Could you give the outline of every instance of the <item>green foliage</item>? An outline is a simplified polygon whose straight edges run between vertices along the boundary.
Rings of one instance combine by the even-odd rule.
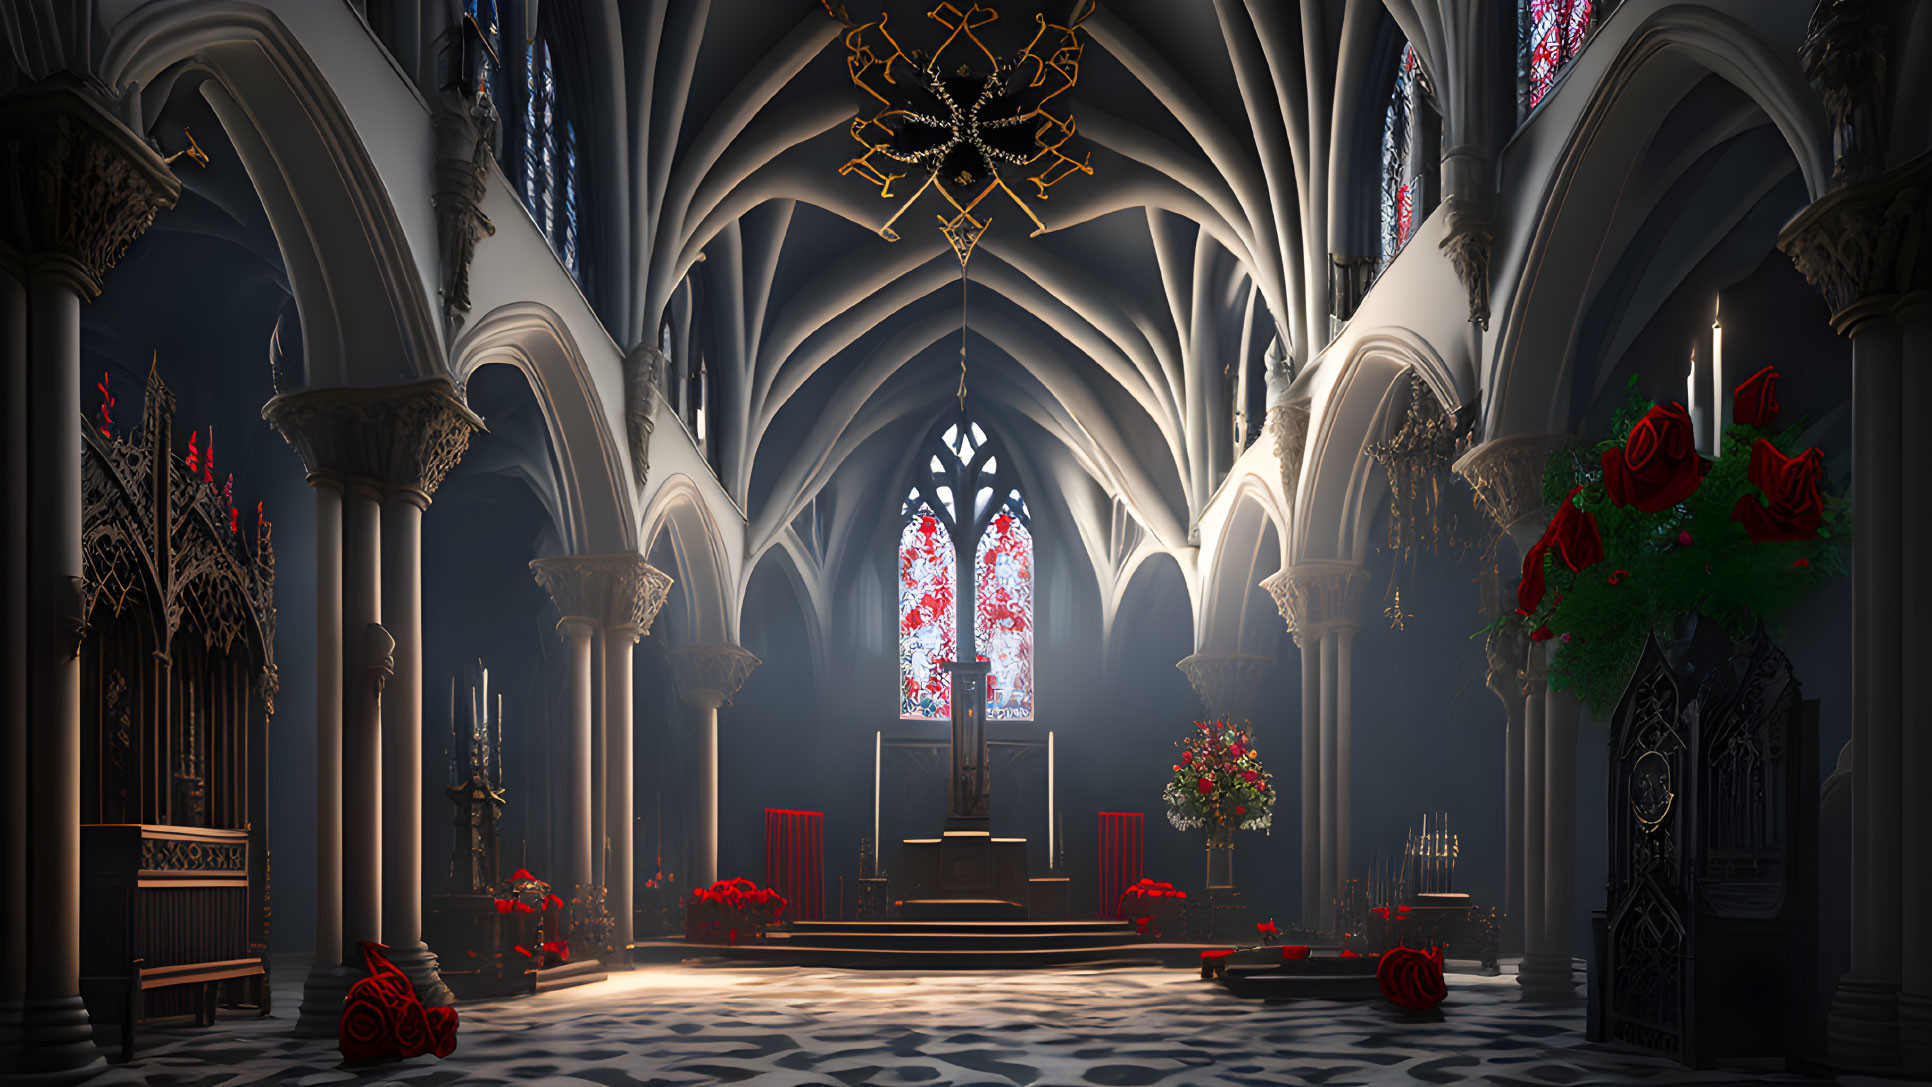
[[[1569,447],[1553,452],[1544,479],[1545,500],[1555,506],[1578,484],[1574,507],[1593,516],[1603,544],[1604,560],[1574,572],[1552,550],[1544,556],[1547,588],[1542,602],[1531,617],[1507,616],[1501,622],[1523,622],[1532,633],[1544,629],[1558,641],[1551,663],[1550,686],[1575,692],[1599,718],[1613,710],[1650,634],[1671,638],[1681,618],[1701,613],[1735,638],[1744,638],[1761,619],[1775,632],[1779,619],[1803,598],[1845,571],[1844,548],[1851,524],[1848,498],[1824,491],[1824,522],[1816,539],[1754,543],[1731,514],[1741,496],[1763,502],[1762,492],[1748,478],[1752,447],[1762,437],[1788,457],[1801,453],[1802,424],[1771,429],[1734,424],[1725,431],[1718,455],[1695,492],[1679,505],[1652,514],[1610,502],[1601,481],[1601,453],[1622,447],[1621,437],[1591,448]],[[1633,395],[1633,400],[1617,413],[1619,433],[1625,433],[1652,406]]]

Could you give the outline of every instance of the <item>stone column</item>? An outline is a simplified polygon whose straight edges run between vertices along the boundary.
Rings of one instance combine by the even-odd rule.
[[[32,454],[25,506],[24,605],[27,799],[26,882],[12,891],[25,898],[26,939],[6,950],[7,959],[25,959],[21,1047],[7,1057],[12,1070],[31,1076],[71,1076],[102,1064],[79,993],[80,929],[80,687],[81,497],[80,308],[101,293],[103,278],[124,251],[180,193],[180,185],[157,154],[78,80],[62,75],[0,99],[0,181],[5,184],[7,235],[24,257],[25,292],[11,291],[14,311],[24,302],[25,323],[8,330],[16,341],[25,327],[25,379],[6,377],[16,394],[24,390],[28,448]]]
[[[1512,929],[1520,929],[1525,964],[1545,962],[1544,937],[1547,929],[1545,908],[1546,785],[1545,733],[1547,646],[1513,642],[1503,648],[1511,655],[1523,653],[1522,677],[1513,694],[1506,678],[1498,697],[1520,699],[1521,715],[1510,714],[1506,730],[1513,734],[1505,755],[1507,840],[1514,867],[1507,877],[1509,898],[1504,908]],[[1470,450],[1455,462],[1455,470],[1470,483],[1483,507],[1515,544],[1518,554],[1525,553],[1541,535],[1552,512],[1542,499],[1541,484],[1549,453],[1564,441],[1563,436],[1532,433],[1494,438]],[[1513,594],[1506,593],[1500,609],[1514,608]],[[1491,684],[1498,682],[1492,659]],[[1573,804],[1573,790],[1562,795]],[[1515,583],[1505,570],[1504,584]]]
[[[695,886],[707,885],[718,878],[718,708],[729,703],[760,660],[738,646],[727,644],[689,645],[672,651],[669,655],[680,693],[699,710],[700,743],[703,754],[700,772],[696,854],[693,858]]]
[[[1577,736],[1582,706],[1572,694],[1547,689],[1546,683],[1542,727],[1543,748],[1542,898],[1540,946],[1534,955],[1527,952],[1518,977],[1525,998],[1565,999],[1574,997],[1573,942],[1575,891],[1575,797]]]
[[[1303,906],[1315,908],[1306,921],[1325,931],[1334,927],[1334,902],[1345,879],[1349,792],[1346,787],[1352,768],[1343,736],[1347,727],[1350,644],[1359,618],[1367,575],[1359,565],[1323,563],[1292,566],[1263,581],[1303,652]],[[1313,820],[1309,816],[1311,791],[1318,796]],[[1310,856],[1316,860],[1311,874]]]
[[[1224,720],[1237,725],[1250,720],[1255,692],[1262,676],[1274,666],[1273,658],[1239,654],[1196,653],[1178,662],[1176,667],[1184,673],[1202,702],[1204,711],[1209,719]]]
[[[1932,795],[1932,716],[1920,695],[1904,700],[1902,779],[1904,785],[1901,898],[1902,903],[1932,902]],[[1902,934],[1899,1016],[1902,1065],[1919,1074],[1932,1071],[1932,933],[1919,924],[1906,924]],[[1916,425],[1906,429],[1898,457],[1903,470],[1902,494],[1922,498],[1903,504],[1903,540],[1924,541],[1932,530],[1922,497],[1932,493],[1932,430]],[[1900,310],[1903,329],[1903,404],[1922,405],[1932,393],[1932,293],[1919,292],[1917,304]],[[1921,621],[1908,620],[1902,627],[1901,658],[1908,663],[1932,660],[1932,642]],[[1908,561],[1900,573],[1900,596],[1907,601],[1922,602],[1932,597],[1932,581],[1922,563]]]
[[[356,478],[346,484],[344,502],[343,706],[344,710],[342,792],[342,950],[347,963],[360,962],[358,945],[364,941],[383,943],[382,920],[382,684],[393,671],[394,638],[376,633],[382,611],[380,492],[371,480]]]
[[[262,412],[302,458],[318,494],[318,939],[298,1033],[334,1034],[343,990],[361,971],[356,942],[379,937],[420,994],[434,1006],[453,1001],[421,936],[422,760],[421,519],[437,487],[466,451],[470,436],[482,426],[446,377],[382,387],[310,389],[274,397]],[[353,711],[364,681],[365,627],[380,621],[396,643],[380,721],[360,722]],[[367,896],[372,888],[378,905],[374,927],[340,911],[343,894]],[[376,841],[373,849],[340,845],[344,827]],[[326,939],[320,931],[331,924],[336,934]],[[362,870],[372,857],[378,868]]]
[[[1299,650],[1301,669],[1301,877],[1303,926],[1318,931],[1322,914],[1320,845],[1322,816],[1320,711],[1322,684],[1319,635],[1297,633],[1294,637]]]
[[[1906,559],[1921,541],[1907,538],[1904,508],[1922,496],[1905,491],[1906,471],[1918,481],[1920,466],[1906,467],[1905,394],[1920,387],[1925,358],[1906,359],[1908,328],[1915,349],[1925,349],[1923,309],[1932,281],[1932,151],[1883,173],[1846,169],[1842,153],[1835,187],[1794,218],[1780,234],[1779,245],[1825,297],[1835,329],[1852,340],[1853,390],[1853,823],[1851,970],[1838,984],[1827,1024],[1828,1053],[1834,1063],[1861,1068],[1892,1068],[1909,1059],[1918,1068],[1932,1067],[1932,944],[1904,923],[1907,911],[1918,907],[1905,890],[1928,887],[1927,854],[1907,851],[1906,843],[1926,843],[1926,831],[1908,824],[1910,814],[1925,811],[1924,781],[1906,761],[1923,757],[1917,738],[1930,725],[1915,693],[1907,699],[1906,647],[1923,645],[1908,625],[1924,613],[1928,586]],[[1908,956],[1914,989],[1901,993]]]
[[[1523,931],[1523,958],[1517,981],[1526,994],[1536,973],[1533,965],[1546,970],[1545,849],[1547,823],[1546,732],[1548,646],[1539,643],[1529,648],[1525,690],[1523,832],[1522,843],[1523,900],[1521,904]]]
[[[567,687],[571,714],[565,744],[565,878],[572,884],[575,897],[595,896],[596,855],[605,845],[593,836],[598,814],[610,832],[610,860],[604,898],[611,922],[604,954],[620,965],[626,963],[633,919],[634,882],[631,831],[633,823],[631,649],[638,637],[647,634],[672,581],[633,552],[608,555],[569,555],[540,559],[530,563],[537,580],[551,595],[561,616],[559,629],[569,648]],[[593,812],[593,761],[601,765],[603,811]],[[602,692],[592,691],[592,652],[601,650],[604,684]],[[593,715],[603,722],[604,750],[592,752]]]
[[[26,592],[27,581],[28,483],[27,293],[24,257],[10,249],[0,246],[0,837],[0,886],[26,887],[28,867],[28,734]],[[12,1065],[20,1039],[20,1018],[26,990],[26,956],[17,952],[0,961],[0,1063]],[[27,945],[27,903],[21,895],[0,896],[0,946],[23,950]]]
[[[605,821],[609,833],[608,900],[613,922],[611,941],[616,965],[629,966],[628,948],[633,938],[635,892],[633,742],[634,731],[633,648],[639,638],[646,635],[665,598],[671,580],[637,555],[620,555],[608,566],[609,606],[602,635],[604,690],[603,699],[606,747],[603,753]]]
[[[1488,662],[1487,685],[1503,704],[1505,712],[1504,756],[1505,764],[1505,837],[1504,846],[1505,880],[1503,937],[1505,949],[1517,950],[1522,938],[1522,918],[1519,905],[1523,896],[1523,810],[1525,781],[1524,725],[1527,640],[1519,628],[1492,633],[1485,645]]]

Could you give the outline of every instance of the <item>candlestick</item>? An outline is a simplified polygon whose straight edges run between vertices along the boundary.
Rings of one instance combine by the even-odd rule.
[[[873,856],[873,869],[876,878],[880,869],[879,863],[880,853],[880,791],[882,760],[882,731],[875,731],[874,799]]]
[[[457,684],[456,677],[452,674],[450,681],[448,712],[449,723],[448,744],[446,751],[446,760],[448,767],[449,787],[460,785],[455,748],[457,735],[456,716],[456,698]]]
[[[500,788],[502,781],[502,746],[503,736],[502,703],[503,695],[499,693],[496,700],[495,713],[493,719],[495,731],[494,745],[495,749],[494,765],[490,779],[492,787]]]

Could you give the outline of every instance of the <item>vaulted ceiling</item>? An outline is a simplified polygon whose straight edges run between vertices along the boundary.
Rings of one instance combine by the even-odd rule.
[[[721,482],[750,514],[752,553],[769,546],[816,497],[861,516],[861,495],[894,492],[907,448],[954,405],[964,315],[970,406],[1011,444],[1033,478],[1062,492],[1090,549],[1105,547],[1114,498],[1162,544],[1179,547],[1234,456],[1234,391],[1244,364],[1258,406],[1263,355],[1278,334],[1287,356],[1305,361],[1327,335],[1325,284],[1334,121],[1389,18],[1380,2],[1111,0],[1084,21],[1085,52],[1069,106],[1094,172],[1064,179],[1035,208],[1048,230],[1035,238],[1024,213],[995,193],[991,226],[972,258],[964,308],[959,264],[933,218],[946,204],[930,192],[898,222],[896,243],[877,232],[899,206],[842,166],[863,150],[848,126],[869,100],[847,75],[847,27],[880,17],[878,0],[849,3],[844,23],[818,3],[660,2],[585,12],[584,41],[614,43],[606,75],[626,97],[632,262],[618,302],[628,342],[653,342],[687,274],[702,278],[720,381]],[[929,1],[894,2],[882,11],[901,47],[934,49],[948,32]],[[1008,33],[1034,26],[1033,0],[992,0]],[[1067,0],[1047,0],[1049,21],[1066,17]]]

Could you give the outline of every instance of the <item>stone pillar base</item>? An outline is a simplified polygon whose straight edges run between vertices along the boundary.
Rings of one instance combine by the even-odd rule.
[[[25,1038],[22,1019],[23,1007],[19,999],[0,1002],[0,1067],[16,1067],[19,1063],[18,1051]]]
[[[27,998],[21,1008],[21,1045],[14,1051],[12,1067],[22,1078],[7,1081],[40,1084],[76,1083],[98,1074],[107,1067],[104,1056],[92,1040],[91,1025],[84,1003],[78,995],[51,998]]]
[[[1572,961],[1567,957],[1538,952],[1526,956],[1519,969],[1518,982],[1521,989],[1521,999],[1528,1001],[1549,1000],[1575,1000],[1578,996]]]
[[[1859,978],[1848,974],[1838,984],[1827,1019],[1827,1051],[1830,1062],[1836,1067],[1858,1069],[1887,1069],[1898,1065],[1900,1042],[1899,999],[1896,985]]]
[[[1898,999],[1898,1022],[1900,1061],[1905,1069],[1922,1074],[1932,1071],[1932,998],[1915,994],[1901,993]]]
[[[350,987],[358,980],[366,975],[364,971],[341,964],[326,966],[313,964],[305,981],[298,1020],[292,1032],[298,1037],[337,1037],[344,1004]]]
[[[440,977],[438,958],[421,940],[411,945],[390,947],[383,954],[407,976],[418,997],[426,1007],[444,1007],[453,1005],[457,1000]]]

